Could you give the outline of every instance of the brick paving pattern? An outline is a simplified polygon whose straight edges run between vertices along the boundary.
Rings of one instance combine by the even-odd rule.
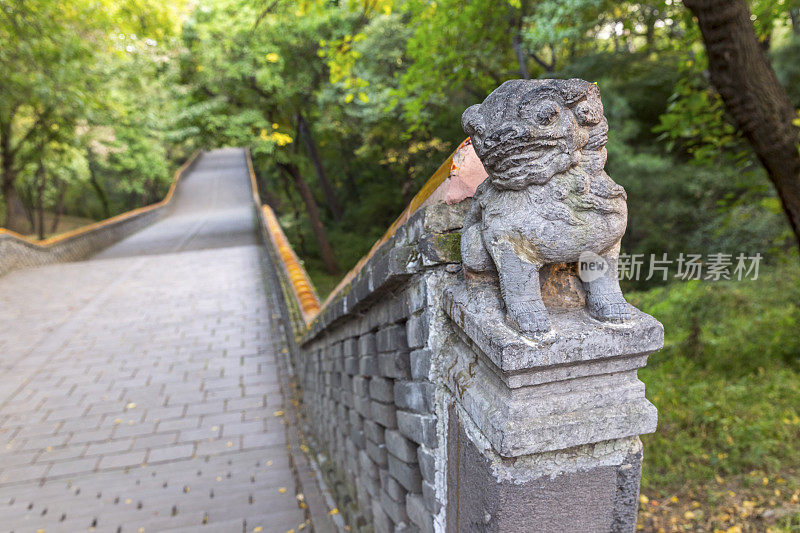
[[[265,531],[307,530],[305,510],[298,506],[296,476],[288,449],[278,371],[278,335],[270,330],[272,312],[264,288],[264,254],[257,237],[244,152],[230,148],[207,153],[179,187],[170,216],[84,262],[55,265],[10,273],[0,281],[0,531],[39,532]]]

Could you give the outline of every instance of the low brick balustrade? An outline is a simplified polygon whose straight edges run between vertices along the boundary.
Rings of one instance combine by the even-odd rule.
[[[655,431],[657,415],[636,375],[649,356],[663,345],[663,328],[656,320],[612,297],[618,317],[596,305],[599,289],[613,291],[613,280],[581,281],[576,264],[541,265],[535,288],[549,313],[549,330],[524,334],[506,318],[508,293],[498,288],[497,274],[474,273],[462,263],[462,234],[477,188],[488,176],[469,139],[445,162],[394,225],[315,312],[308,307],[307,275],[299,274],[295,257],[286,263],[285,241],[269,210],[262,213],[262,228],[283,306],[282,322],[291,342],[290,358],[304,434],[349,530],[400,531],[631,531],[635,530],[642,457],[641,434]]]

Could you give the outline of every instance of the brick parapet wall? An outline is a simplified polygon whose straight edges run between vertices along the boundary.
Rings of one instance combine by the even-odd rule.
[[[642,452],[638,435],[655,430],[655,411],[635,373],[664,339],[660,324],[636,310],[631,325],[605,325],[587,318],[584,311],[574,310],[557,315],[555,340],[542,343],[523,338],[488,313],[471,313],[460,261],[460,230],[471,199],[446,203],[444,193],[403,218],[344,281],[312,320],[305,322],[296,291],[271,237],[265,237],[283,302],[282,319],[291,337],[291,366],[299,393],[303,432],[350,531],[398,532],[403,531],[632,531],[635,525]],[[572,271],[556,269],[544,282],[562,290],[575,285]],[[508,362],[507,349],[525,356]]]
[[[306,333],[299,339],[295,368],[307,415],[307,431],[316,439],[317,451],[327,458],[329,484],[335,487],[351,528],[373,527],[375,531],[434,531],[436,518],[443,525],[443,503],[447,495],[441,468],[446,454],[443,417],[435,396],[447,394],[431,365],[435,362],[429,341],[432,318],[444,319],[439,290],[430,291],[443,279],[456,277],[454,266],[460,262],[459,231],[470,200],[452,204],[441,202],[425,205],[409,215],[379,247],[308,325]]]
[[[445,274],[447,265],[460,261],[457,247],[452,247],[467,205],[435,204],[416,211],[370,258],[346,286],[322,310],[310,324],[303,324],[285,267],[274,264],[285,303],[288,330],[295,332],[293,371],[302,394],[305,431],[319,458],[329,486],[333,489],[346,522],[355,530],[373,525],[376,531],[392,531],[406,527],[410,530],[433,531],[434,516],[440,512],[444,494],[441,487],[437,496],[435,459],[440,446],[435,405],[435,385],[430,378],[431,353],[428,347],[429,287],[431,278]],[[281,260],[274,243],[265,230],[271,261]]]

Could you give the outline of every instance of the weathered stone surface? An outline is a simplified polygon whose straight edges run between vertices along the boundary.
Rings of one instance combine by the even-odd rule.
[[[425,265],[433,265],[445,263],[457,263],[461,261],[460,245],[461,237],[460,233],[447,233],[443,234],[435,233],[427,233],[420,240],[419,246]]]
[[[405,498],[401,501],[396,501],[385,491],[381,491],[380,496],[381,507],[387,515],[395,524],[407,522],[408,518],[405,507]]]
[[[353,386],[353,391],[356,396],[363,397],[368,397],[369,395],[370,379],[363,376],[357,376],[352,380]]]
[[[344,357],[352,357],[357,355],[357,351],[358,341],[354,338],[348,338],[343,342],[342,347],[342,352]]]
[[[603,276],[585,280],[588,309],[595,318],[612,322],[623,322],[629,318],[629,308],[620,291],[616,273],[619,244],[627,222],[626,195],[624,189],[612,181],[604,171],[608,127],[597,86],[582,80],[510,80],[488,96],[485,101],[466,110],[461,122],[490,177],[478,188],[464,223],[461,245],[464,266],[472,272],[498,272],[508,321],[524,334],[534,336],[547,331],[551,325],[539,289],[539,270],[543,265],[583,261],[582,254],[590,253],[607,267]]]
[[[436,490],[433,484],[423,479],[422,486],[422,493],[426,509],[431,513],[435,515],[439,513],[441,508],[441,504],[436,497]]]
[[[394,401],[398,408],[424,413],[431,412],[434,401],[434,387],[433,383],[420,381],[399,381],[395,383],[394,392]]]
[[[430,350],[422,349],[420,350],[415,350],[410,353],[410,362],[412,378],[416,380],[425,380],[429,379],[431,360],[431,354]]]
[[[379,375],[378,362],[377,356],[368,356],[360,358],[359,363],[359,371],[361,375],[368,376],[375,376]]]
[[[378,356],[378,366],[380,375],[386,377],[397,379],[410,379],[411,375],[410,362],[410,354],[407,352],[394,352],[390,353],[383,353]]]
[[[388,451],[398,458],[406,462],[417,462],[417,445],[413,442],[407,439],[398,431],[393,430],[385,432],[385,440]]]
[[[434,416],[418,414],[405,411],[397,411],[397,421],[400,432],[407,438],[413,441],[431,448],[437,447],[436,420]]]
[[[407,513],[411,522],[419,528],[420,533],[434,533],[433,518],[425,506],[425,504],[422,496],[418,494],[408,494],[406,497],[406,505]]]
[[[387,428],[393,428],[397,426],[396,415],[397,407],[393,404],[388,404],[372,400],[370,408],[371,418],[379,424]]]
[[[354,399],[355,408],[358,413],[362,416],[366,418],[371,418],[371,402],[368,397],[364,396],[355,396]]]
[[[435,472],[435,457],[431,452],[420,446],[417,451],[417,455],[421,473],[424,480],[430,482],[434,482]]]
[[[376,533],[394,533],[394,526],[387,513],[383,510],[381,501],[375,501],[372,506],[373,516],[373,525]]]
[[[359,461],[362,471],[369,477],[375,479],[379,479],[379,469],[375,463],[363,449],[359,453]]]
[[[664,342],[661,324],[626,304],[612,275],[626,216],[624,192],[604,174],[606,125],[596,88],[580,80],[511,81],[464,115],[464,123],[491,178],[478,189],[475,199],[447,206],[434,192],[416,213],[407,214],[310,325],[291,323],[300,340],[292,358],[308,416],[309,433],[325,460],[325,476],[345,518],[353,531],[431,531],[480,531],[526,531],[535,516],[537,531],[623,531],[635,524],[641,451],[637,436],[655,429],[656,413],[635,373]],[[584,250],[596,253],[607,268],[592,280],[577,265]],[[455,157],[436,173],[456,172],[461,160]],[[450,497],[445,508],[437,498]]]
[[[373,333],[367,333],[360,336],[358,340],[358,349],[360,356],[364,357],[367,356],[372,355],[377,353],[377,348],[375,334]]]
[[[553,325],[549,332],[534,339],[523,336],[507,325],[503,316],[499,290],[490,283],[469,287],[462,282],[453,285],[445,291],[444,304],[445,310],[471,344],[481,351],[502,371],[509,372],[557,366],[637,354],[649,354],[663,347],[663,328],[657,320],[631,307],[630,312],[632,318],[623,324],[603,323],[592,318],[584,310],[573,308],[551,308],[550,319]]]
[[[550,344],[524,338],[506,327],[506,337],[519,351],[510,352],[507,345],[490,342],[498,337],[482,337],[477,334],[493,326],[490,318],[473,316],[470,308],[452,304],[447,312],[474,328],[456,328],[462,338],[452,345],[454,361],[448,370],[447,383],[465,410],[500,455],[514,457],[647,433],[655,430],[657,417],[655,408],[644,398],[644,385],[637,379],[636,370],[645,364],[647,354],[660,345],[662,330],[657,321],[637,311],[634,320],[626,324],[615,325],[592,322],[581,309],[551,313],[555,324],[565,324],[564,333],[555,329],[547,334],[554,341]],[[513,368],[515,373],[499,372],[491,367],[499,364]],[[588,326],[581,336],[572,332],[579,326]],[[610,352],[603,353],[603,341]],[[526,369],[519,361],[533,366]]]
[[[410,492],[421,492],[421,483],[422,479],[418,465],[415,463],[408,463],[390,454],[388,455],[389,469],[389,473],[404,487]]]
[[[430,319],[425,312],[420,314],[410,316],[406,324],[407,340],[408,347],[414,349],[423,347],[426,344],[429,332],[429,325]]]
[[[403,327],[399,325],[392,325],[379,330],[377,334],[377,349],[379,353],[389,352],[408,349],[408,345],[405,331]]]
[[[369,382],[369,393],[372,398],[382,402],[392,402],[394,399],[394,381],[389,379],[375,377]]]
[[[636,527],[639,504],[639,491],[642,466],[642,451],[640,447],[632,450],[626,457],[624,461],[617,470],[617,490],[614,505],[612,531],[634,531]]]
[[[638,449],[638,439],[622,441],[622,453],[610,455],[606,461],[584,455],[589,450],[574,450],[567,452],[546,465],[532,456],[526,463],[527,478],[515,480],[509,472],[508,479],[499,476],[494,462],[500,458],[490,458],[477,449],[460,424],[458,416],[452,416],[448,434],[448,485],[453,486],[457,483],[459,491],[448,491],[447,514],[447,531],[466,531],[477,530],[490,532],[527,531],[532,517],[536,517],[536,531],[558,533],[565,531],[634,531],[636,507],[631,507],[619,500],[618,481],[622,470],[627,471],[630,466],[624,450],[631,448]],[[566,458],[571,456],[580,461],[572,464]],[[624,522],[627,527],[615,529]]]
[[[366,438],[377,444],[383,444],[385,441],[385,427],[371,420],[364,421],[364,430]]]
[[[369,456],[378,466],[383,467],[387,466],[387,451],[385,445],[381,444],[376,444],[368,439],[366,442],[366,451]]]

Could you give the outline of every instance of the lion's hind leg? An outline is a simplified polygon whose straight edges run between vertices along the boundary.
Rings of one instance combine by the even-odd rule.
[[[631,319],[630,306],[625,299],[620,289],[617,269],[619,250],[619,244],[610,251],[600,256],[607,263],[607,268],[603,275],[596,279],[589,281],[584,281],[588,309],[590,314],[596,319],[608,322],[621,323]]]

